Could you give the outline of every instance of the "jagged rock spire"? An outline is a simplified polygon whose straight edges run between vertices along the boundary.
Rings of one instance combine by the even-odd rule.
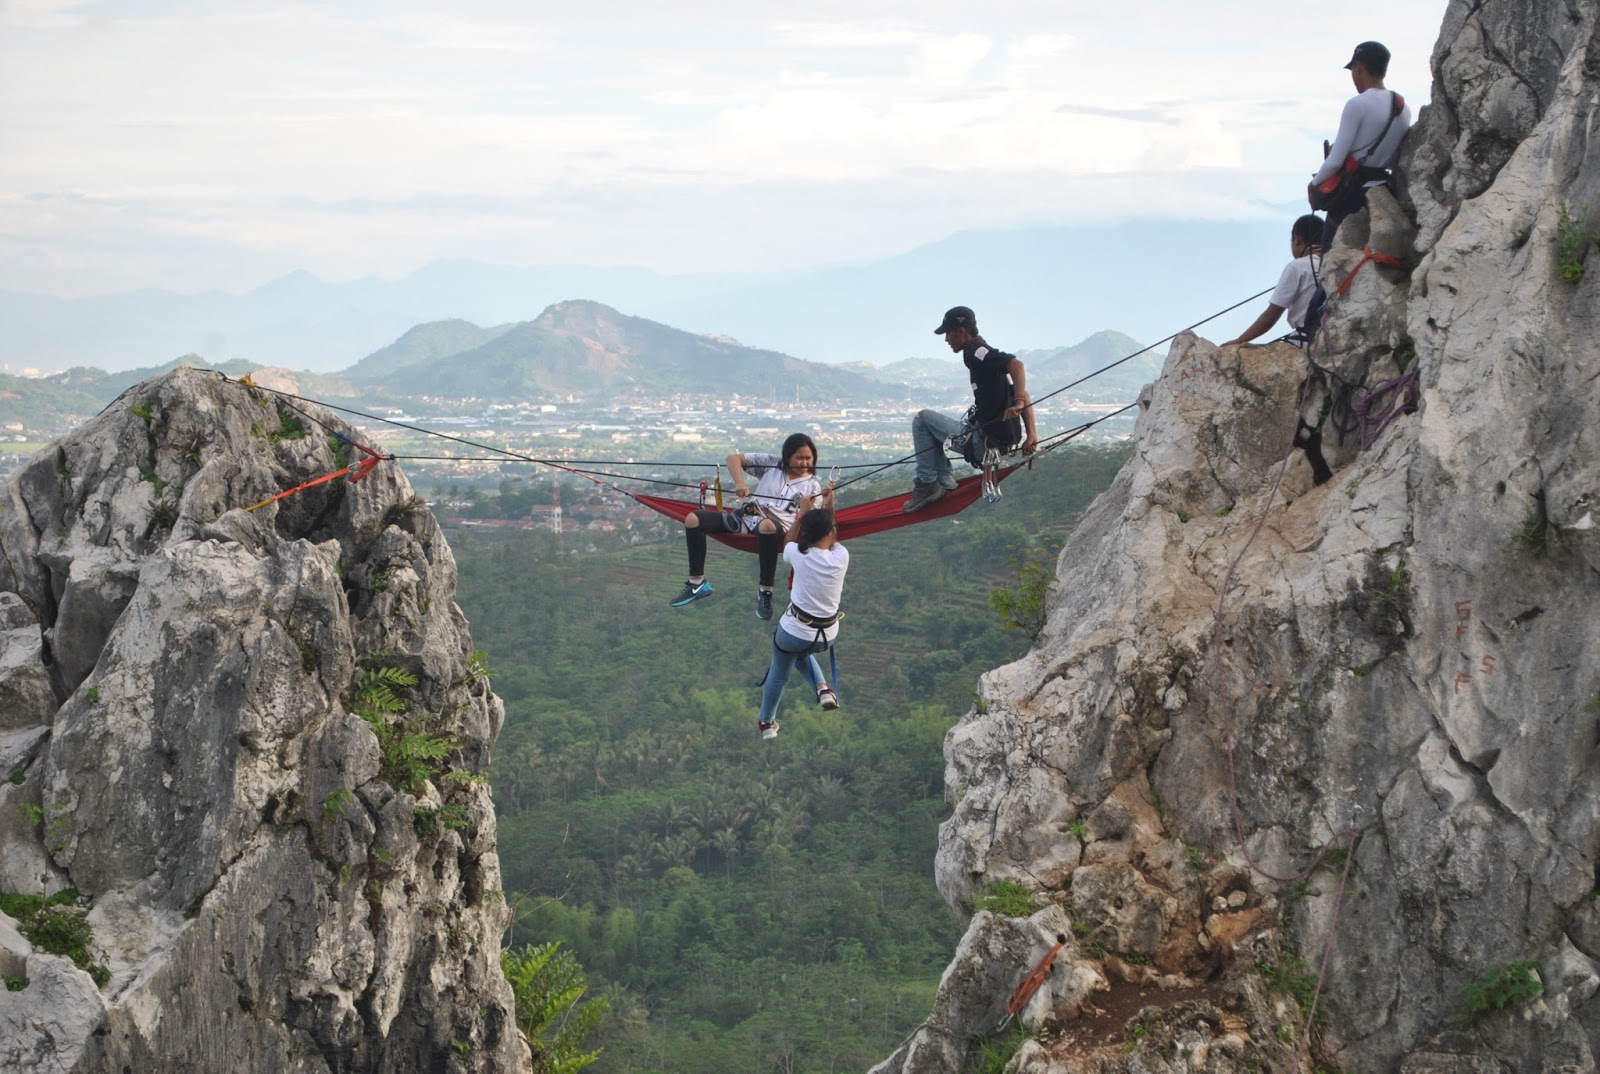
[[[1599,382],[1594,345],[1600,279],[1591,248],[1600,210],[1598,3],[1559,5],[1450,3],[1433,60],[1434,91],[1403,151],[1401,196],[1378,192],[1342,229],[1323,271],[1337,285],[1371,248],[1406,260],[1411,272],[1363,264],[1329,315],[1311,419],[1323,422],[1333,479],[1319,487],[1291,440],[1305,355],[1285,345],[1242,351],[1180,336],[1145,399],[1133,459],[1077,526],[1062,553],[1046,626],[1030,654],[982,679],[980,704],[946,736],[946,790],[954,812],[942,828],[936,874],[945,897],[963,913],[991,881],[1017,881],[1071,916],[1075,936],[1025,1021],[1035,1034],[1008,1069],[1027,1074],[1342,1069],[1431,1074],[1471,1069],[1594,1070],[1600,1061],[1600,767],[1595,756],[1600,694]],[[974,990],[1027,973],[988,913],[976,914],[928,1024],[962,1046],[942,1051],[918,1036],[877,1069],[885,1074],[952,1073],[997,1020]],[[1417,372],[1420,406],[1361,444],[1358,407],[1338,407],[1404,370]],[[1138,1029],[1091,1041],[1073,1029],[1089,1017],[1071,982],[1084,965],[1105,970],[1109,987],[1089,999]],[[1325,958],[1318,1031],[1306,1058],[1304,1013]],[[971,964],[991,951],[1012,958],[1008,977]],[[1525,988],[1505,991],[1508,966]]]
[[[88,901],[92,958],[110,974],[103,988],[72,963],[0,933],[0,957],[19,965],[28,987],[0,998],[0,1066],[8,1070],[509,1071],[528,1068],[497,955],[508,912],[500,886],[494,818],[483,774],[504,710],[473,663],[468,628],[454,601],[455,565],[433,517],[389,463],[358,485],[332,481],[251,513],[241,508],[342,465],[352,450],[330,434],[352,432],[331,413],[203,371],[183,369],[139,385],[12,477],[0,519],[0,721],[0,889],[31,894],[74,888]],[[439,756],[411,765],[394,746],[405,735],[423,735]],[[375,704],[372,675],[392,683],[387,703]]]

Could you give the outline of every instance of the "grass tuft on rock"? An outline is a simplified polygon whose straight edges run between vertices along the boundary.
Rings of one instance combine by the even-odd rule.
[[[87,908],[76,890],[68,888],[48,896],[0,891],[0,910],[17,921],[22,935],[42,951],[68,958],[91,976],[97,986],[103,987],[110,979],[110,971],[103,964],[96,962],[90,952],[94,934],[85,916]]]

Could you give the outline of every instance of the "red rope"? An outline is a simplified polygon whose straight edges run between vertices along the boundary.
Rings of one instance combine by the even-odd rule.
[[[1006,1008],[1009,1016],[1015,1017],[1023,1010],[1038,990],[1051,971],[1055,959],[1063,948],[1066,941],[1064,936],[1057,934],[1058,941],[1032,969],[1014,992]]]
[[[278,501],[298,492],[336,479],[348,475],[350,483],[354,484],[366,477],[385,456],[372,453],[369,457],[331,473],[300,484],[244,509],[249,512]],[[363,450],[371,451],[361,445],[355,444]]]
[[[1371,261],[1381,266],[1404,271],[1410,270],[1408,264],[1401,258],[1376,252],[1368,246],[1364,248],[1362,257],[1350,271],[1340,285],[1335,289],[1334,294],[1341,294],[1349,287],[1357,273],[1366,262]]]
[[[348,475],[350,484],[356,484],[370,474],[377,464],[388,457],[377,450],[351,437],[329,429],[334,439],[358,449],[366,455],[365,459],[286,490],[244,509],[247,513],[283,499],[295,493]],[[247,373],[237,382],[248,389],[268,392],[288,398],[301,398],[287,393],[257,385]],[[304,411],[292,404],[287,405],[315,424],[321,424]],[[227,375],[221,374],[226,381]]]

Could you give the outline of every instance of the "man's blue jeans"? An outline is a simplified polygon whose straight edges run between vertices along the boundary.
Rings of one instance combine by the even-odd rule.
[[[781,626],[775,631],[772,661],[764,681],[759,721],[765,724],[773,720],[788,677],[792,668],[799,665],[815,690],[826,681],[819,664],[812,654],[829,651],[829,643],[814,635],[808,638],[794,636]]]
[[[914,480],[925,484],[942,480],[952,475],[952,468],[944,448],[945,441],[965,428],[965,422],[933,410],[921,410],[912,419],[913,446],[916,452]]]

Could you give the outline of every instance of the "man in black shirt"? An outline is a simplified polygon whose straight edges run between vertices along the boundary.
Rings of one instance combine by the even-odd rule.
[[[946,344],[963,358],[974,394],[974,406],[965,421],[931,410],[920,410],[912,421],[913,444],[916,451],[914,490],[902,509],[909,514],[934,502],[957,485],[944,449],[945,441],[969,428],[1003,452],[1015,448],[1017,433],[1011,420],[1020,414],[1026,429],[1021,451],[1030,455],[1038,446],[1031,400],[1025,390],[1024,364],[1013,355],[990,348],[977,331],[975,315],[969,307],[957,306],[947,311],[935,333],[944,336]]]

